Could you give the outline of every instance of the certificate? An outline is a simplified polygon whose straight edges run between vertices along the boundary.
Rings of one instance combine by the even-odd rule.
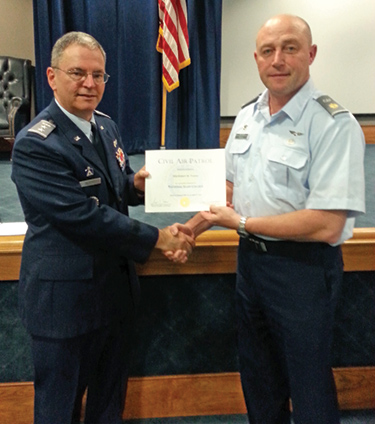
[[[154,150],[145,152],[145,161],[146,169],[150,175],[146,180],[145,191],[145,212],[183,212],[208,210],[210,205],[226,206],[226,198],[225,149],[199,149],[197,150]]]

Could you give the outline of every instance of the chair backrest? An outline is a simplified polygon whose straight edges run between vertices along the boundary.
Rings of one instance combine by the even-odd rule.
[[[33,68],[30,60],[18,58],[0,56],[0,137],[13,136],[24,126],[30,121],[32,84],[32,79]]]

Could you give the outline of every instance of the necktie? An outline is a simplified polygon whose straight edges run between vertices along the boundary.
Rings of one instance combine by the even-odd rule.
[[[108,171],[108,166],[106,157],[102,141],[98,130],[95,124],[91,122],[91,127],[93,138],[93,139],[92,143],[100,157],[102,161],[102,162]]]

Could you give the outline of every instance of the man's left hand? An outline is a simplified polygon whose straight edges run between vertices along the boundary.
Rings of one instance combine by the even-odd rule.
[[[204,211],[200,212],[201,216],[213,226],[220,226],[231,229],[237,229],[239,224],[240,216],[233,208],[232,205],[227,206],[227,207],[211,205],[210,207],[210,211]]]
[[[149,175],[149,171],[148,173],[145,169],[145,166],[143,166],[134,176],[134,187],[138,190],[144,192],[145,190],[145,180]]]

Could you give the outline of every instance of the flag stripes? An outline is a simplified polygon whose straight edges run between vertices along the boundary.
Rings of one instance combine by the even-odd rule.
[[[186,0],[158,0],[159,12],[159,35],[156,48],[162,55],[162,77],[164,85],[169,92],[179,86],[179,70],[190,64],[189,47],[189,41],[187,23],[187,13]]]

